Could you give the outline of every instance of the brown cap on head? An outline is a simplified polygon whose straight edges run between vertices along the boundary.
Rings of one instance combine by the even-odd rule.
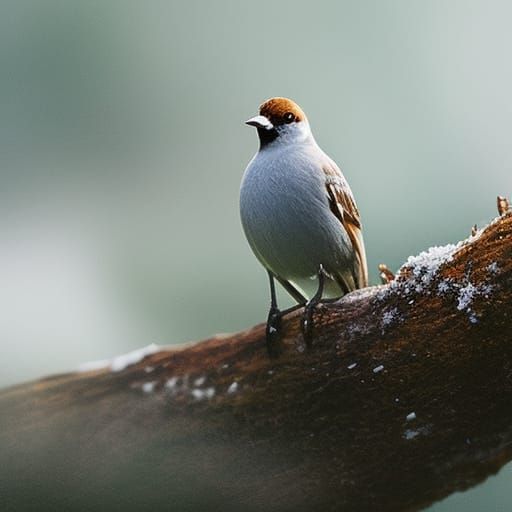
[[[296,103],[289,99],[282,97],[275,97],[264,102],[260,107],[259,114],[264,116],[275,126],[294,122],[298,122],[306,120],[306,116],[300,107]]]

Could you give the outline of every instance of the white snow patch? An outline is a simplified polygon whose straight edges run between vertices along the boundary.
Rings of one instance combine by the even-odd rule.
[[[335,303],[342,304],[350,303],[354,302],[369,298],[386,289],[387,287],[383,285],[378,286],[369,286],[369,287],[353,291],[345,295]]]
[[[146,373],[150,373],[154,371],[155,368],[152,366],[146,366],[148,367],[144,367],[146,368],[144,369]]]
[[[475,296],[478,292],[478,289],[472,283],[468,283],[467,285],[459,290],[458,299],[457,309],[460,311],[465,310],[470,306]]]
[[[493,290],[493,285],[489,284],[483,284],[479,286],[479,293],[485,297],[485,298],[489,298],[490,295]]]
[[[348,324],[346,328],[347,331],[350,336],[351,339],[363,336],[369,333],[370,329],[368,325]]]
[[[409,429],[405,431],[403,435],[404,439],[409,440],[413,439],[421,434],[420,433],[418,430],[411,430]]]
[[[440,267],[445,263],[451,261],[456,250],[460,248],[462,241],[457,244],[448,244],[444,246],[434,246],[416,256],[410,256],[400,269],[409,268],[416,279],[422,285],[428,286],[432,281]]]
[[[227,392],[229,393],[227,394],[232,394],[236,392],[238,389],[238,382],[234,381],[228,388]]]
[[[453,283],[452,279],[448,278],[441,281],[438,285],[438,293],[443,294],[444,294],[450,291],[452,287]]]
[[[353,363],[349,365],[346,367],[350,370],[354,369],[357,365],[357,363]]]
[[[180,378],[175,376],[167,380],[164,386],[166,389],[173,390],[176,388],[179,379]]]
[[[131,365],[135,364],[140,361],[145,357],[158,351],[159,349],[158,345],[154,344],[152,344],[123,355],[118,356],[112,359],[108,359],[83,363],[78,366],[78,371],[81,372],[93,371],[110,367],[110,370],[115,372],[120,371]],[[149,366],[144,369],[148,373],[154,370]]]
[[[378,373],[379,373],[384,370],[384,366],[382,365],[380,365],[378,366],[373,369],[373,373],[377,374]]]
[[[400,314],[397,308],[393,308],[384,312],[382,318],[382,325],[384,326],[388,326],[400,318]]]
[[[430,424],[418,428],[416,429],[406,429],[404,432],[402,437],[407,440],[411,440],[421,435],[425,436],[431,433],[432,425]]]
[[[411,421],[415,419],[416,419],[416,413],[414,412],[409,413],[406,417],[406,421]]]
[[[159,349],[158,345],[154,344],[149,345],[126,354],[115,357],[110,363],[110,369],[115,372],[121,371],[127,367],[137,363],[145,357],[158,351]]]
[[[212,398],[215,394],[215,388],[211,387],[204,389],[193,389],[191,392],[192,396],[197,400],[201,400],[208,399]]]
[[[497,274],[499,271],[500,270],[498,265],[497,262],[493,262],[487,266],[487,270],[492,274]]]
[[[91,361],[80,364],[78,368],[78,372],[86,372],[99,370],[108,368],[110,364],[110,360],[106,359],[107,360],[103,360]]]
[[[201,377],[196,378],[194,382],[194,386],[198,387],[203,385],[206,380],[206,378],[205,376],[201,376]]]
[[[146,393],[150,393],[154,391],[155,385],[158,383],[155,381],[151,381],[153,382],[145,382],[142,386],[142,391]]]
[[[429,293],[428,287],[433,284],[438,275],[438,271],[443,264],[450,262],[457,251],[463,247],[477,240],[487,228],[503,220],[501,217],[496,217],[485,227],[479,230],[473,235],[455,244],[448,244],[444,246],[434,246],[416,256],[409,256],[406,262],[402,265],[397,273],[398,277],[388,285],[380,287],[377,296],[381,300],[386,298],[390,294],[394,293],[405,296],[409,295],[413,292],[420,293],[424,292]],[[451,290],[456,284],[446,280],[446,284],[440,283],[438,286],[438,293],[445,293]],[[490,264],[487,268],[490,273],[496,273],[500,270],[495,262]],[[403,277],[402,273],[410,277]]]
[[[488,298],[491,293],[493,289],[492,285],[488,284],[483,284],[475,286],[469,281],[465,286],[460,288],[458,292],[457,301],[458,299],[457,308],[460,311],[464,311],[471,312],[470,307],[472,303],[474,298],[478,296],[483,296]]]
[[[426,291],[436,278],[439,270],[442,265],[451,261],[455,252],[468,242],[467,240],[452,244],[448,244],[444,246],[435,246],[428,249],[415,256],[409,256],[405,263],[402,265],[397,273],[398,277],[382,290],[379,296],[383,300],[389,293],[398,293],[407,296],[414,292],[419,293]],[[408,274],[409,278],[400,277],[400,274]]]

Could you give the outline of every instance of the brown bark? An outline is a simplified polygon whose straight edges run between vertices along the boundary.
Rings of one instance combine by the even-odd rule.
[[[299,330],[299,311],[284,320],[282,356],[271,361],[266,354],[263,325],[234,335],[217,337],[180,349],[163,349],[117,373],[109,369],[57,376],[0,392],[0,445],[2,452],[0,491],[7,506],[19,511],[31,505],[70,510],[112,509],[227,510],[271,511],[276,510],[416,510],[455,491],[469,488],[499,470],[512,456],[512,214],[506,213],[431,273],[417,267],[406,269],[389,285],[365,289],[316,310],[313,348],[305,350]]]

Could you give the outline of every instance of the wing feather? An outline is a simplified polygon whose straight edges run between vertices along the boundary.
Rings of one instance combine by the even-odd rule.
[[[362,235],[360,215],[351,191],[349,186],[342,174],[340,170],[333,161],[328,164],[323,166],[323,170],[326,176],[326,186],[329,203],[331,210],[341,223],[348,235],[350,239],[356,255],[356,263],[353,273],[354,282],[359,289],[368,286],[368,273],[365,249]]]

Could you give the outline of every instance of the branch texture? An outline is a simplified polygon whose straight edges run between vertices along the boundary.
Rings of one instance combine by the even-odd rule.
[[[390,284],[354,292],[335,303],[320,306],[316,311],[313,348],[306,350],[299,330],[299,310],[283,319],[282,355],[276,359],[267,358],[262,325],[234,335],[220,336],[178,349],[151,350],[112,361],[111,367],[53,377],[0,392],[0,448],[2,452],[0,491],[8,510],[19,510],[43,503],[66,510],[127,509],[284,511],[309,510],[417,510],[456,491],[466,489],[499,470],[512,456],[512,215],[508,212],[462,244],[432,249],[408,261]]]

